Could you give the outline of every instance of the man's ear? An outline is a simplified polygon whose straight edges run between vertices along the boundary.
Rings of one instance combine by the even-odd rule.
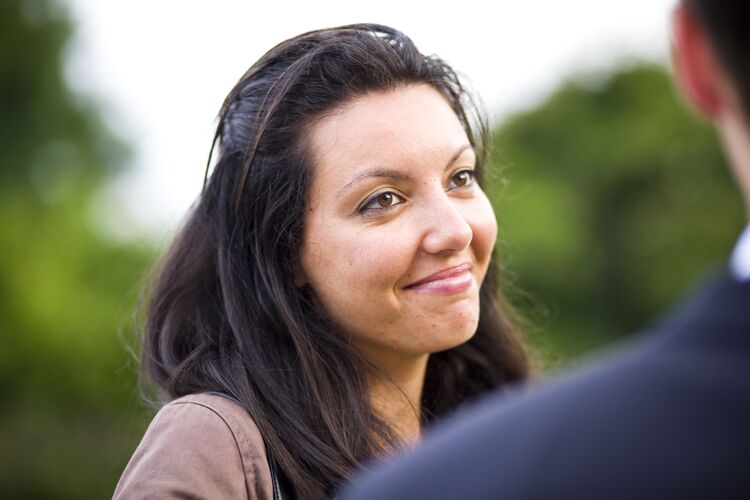
[[[681,3],[675,10],[673,17],[673,39],[672,56],[677,80],[687,100],[700,112],[710,118],[716,118],[722,107],[721,70],[704,29],[686,5]]]

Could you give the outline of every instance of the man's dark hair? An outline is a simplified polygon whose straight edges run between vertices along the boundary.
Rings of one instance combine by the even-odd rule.
[[[370,405],[366,370],[373,369],[322,311],[311,287],[295,283],[313,163],[307,132],[319,120],[365,93],[390,91],[411,84],[428,84],[443,96],[460,120],[478,157],[478,172],[486,158],[487,127],[453,70],[438,57],[422,55],[407,36],[394,29],[377,25],[354,25],[305,33],[275,46],[245,73],[226,99],[220,113],[215,142],[219,148],[218,161],[198,201],[158,269],[145,310],[142,362],[151,379],[170,397],[215,390],[236,398],[252,416],[272,453],[295,488],[298,498],[314,500],[326,498],[361,465],[399,442]],[[526,377],[529,369],[525,351],[507,315],[497,285],[493,261],[480,290],[480,315],[477,333],[465,344],[430,356],[423,393],[423,423],[451,410],[470,398],[505,383]]]
[[[746,0],[684,0],[688,7],[705,29],[711,41],[713,47],[723,67],[727,71],[740,95],[746,118],[750,121],[750,26],[748,26],[748,4]]]

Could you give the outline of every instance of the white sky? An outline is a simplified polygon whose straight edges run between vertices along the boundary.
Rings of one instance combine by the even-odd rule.
[[[469,79],[496,120],[536,102],[565,78],[582,71],[611,66],[624,58],[639,57],[667,59],[669,34],[669,13],[676,0],[552,0],[438,1],[381,0],[374,2],[331,0],[309,1],[171,0],[66,0],[79,27],[67,65],[67,77],[75,89],[104,103],[106,121],[134,146],[134,165],[104,193],[100,223],[112,234],[129,234],[142,229],[161,240],[174,229],[200,190],[216,115],[225,95],[249,66],[274,44],[304,31],[354,22],[375,22],[390,25],[407,33],[423,52],[439,54]]]

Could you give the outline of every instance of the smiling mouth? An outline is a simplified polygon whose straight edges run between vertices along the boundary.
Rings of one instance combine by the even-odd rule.
[[[407,286],[403,289],[432,294],[447,295],[461,292],[469,288],[473,282],[473,276],[471,273],[471,263],[464,263],[464,264],[440,271]]]

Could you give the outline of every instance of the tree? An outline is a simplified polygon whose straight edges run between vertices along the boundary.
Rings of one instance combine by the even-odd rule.
[[[110,241],[93,228],[91,210],[93,197],[112,174],[122,168],[127,150],[103,125],[94,106],[70,92],[63,79],[62,52],[72,29],[60,6],[48,1],[1,1],[0,7],[0,107],[3,111],[0,126],[0,217],[4,223],[0,238],[0,390],[0,498],[107,498],[143,428],[143,411],[136,409],[133,367],[124,347],[123,335],[127,332],[141,276],[153,254],[152,249]]]
[[[498,214],[501,249],[515,277],[515,298],[536,323],[532,343],[539,345],[549,358],[574,356],[643,327],[709,268],[723,266],[744,223],[741,199],[731,179],[712,129],[689,114],[677,99],[669,77],[661,66],[643,63],[608,74],[591,75],[566,83],[535,109],[518,114],[499,127],[494,136],[495,170],[487,188]]]

